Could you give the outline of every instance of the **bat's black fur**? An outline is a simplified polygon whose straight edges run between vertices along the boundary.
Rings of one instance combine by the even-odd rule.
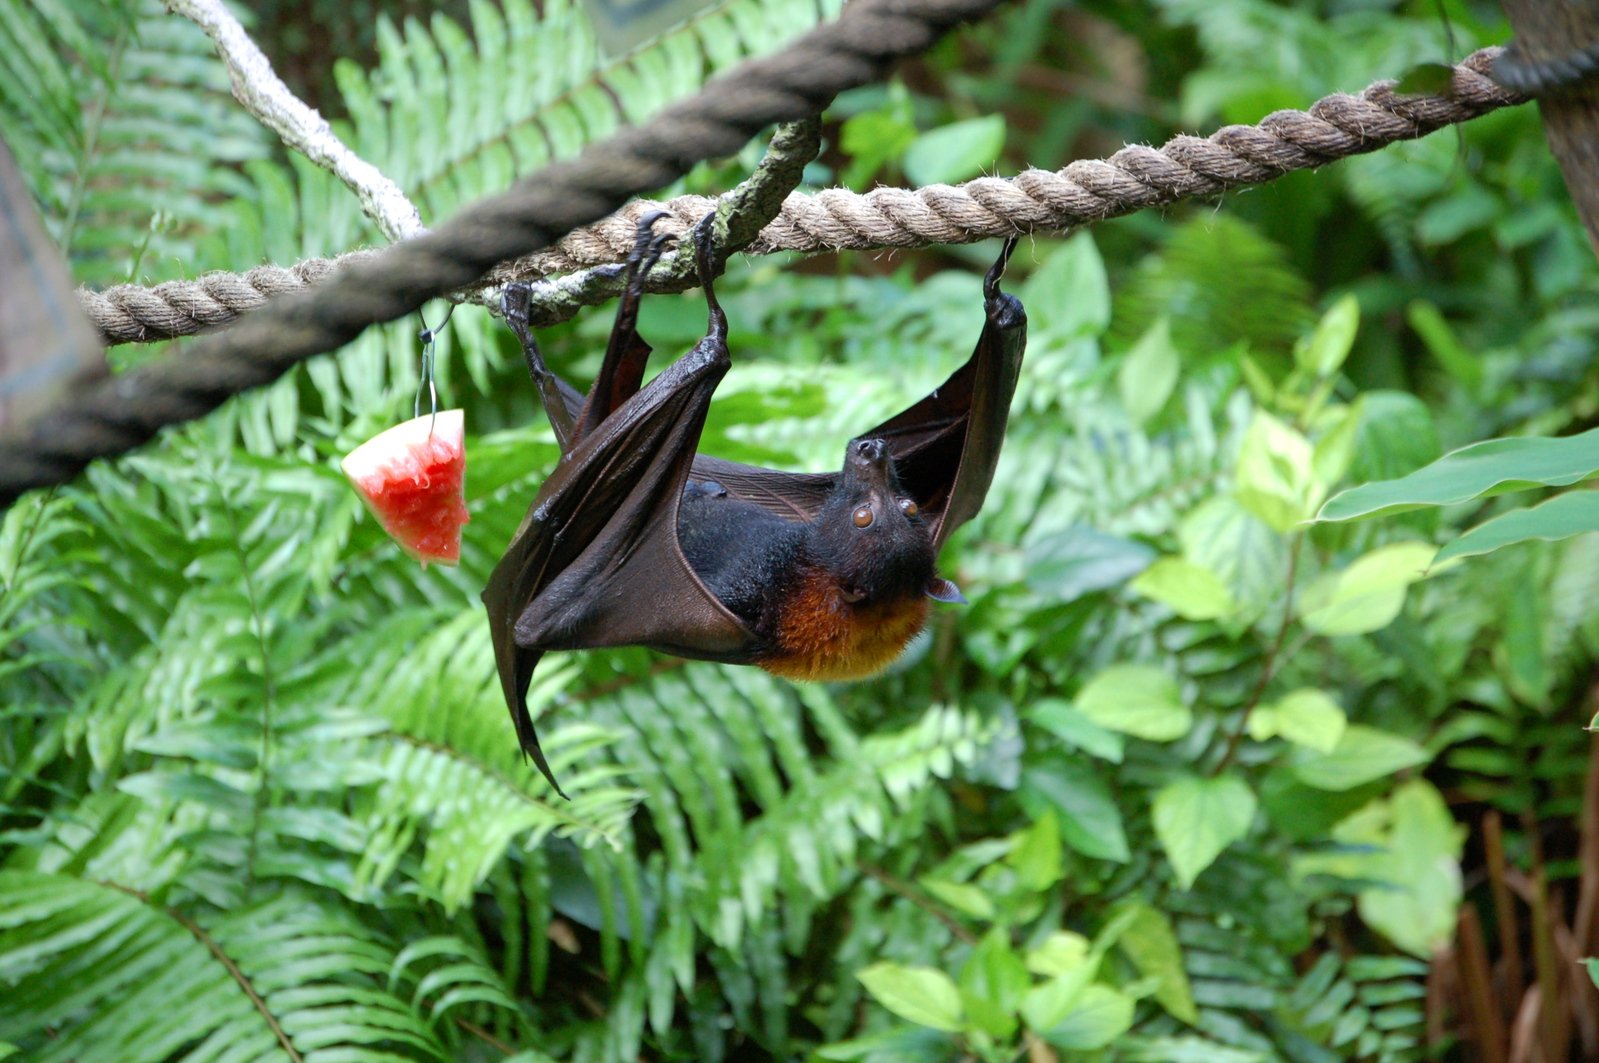
[[[894,473],[893,463],[881,439],[852,441],[847,451],[842,473],[814,519],[806,523],[791,521],[731,496],[715,481],[691,481],[685,490],[678,520],[679,542],[687,559],[704,584],[766,643],[771,644],[794,589],[805,577],[824,572],[839,587],[847,603],[867,605],[931,593],[935,558],[930,531]],[[858,526],[854,514],[865,509],[872,517],[865,527]]]

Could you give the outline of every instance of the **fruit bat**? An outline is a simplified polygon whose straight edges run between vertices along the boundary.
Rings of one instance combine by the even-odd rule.
[[[1021,301],[998,288],[1015,240],[1008,241],[984,280],[985,322],[973,356],[933,393],[848,443],[840,471],[824,474],[791,473],[741,464],[695,453],[714,391],[730,366],[726,319],[714,291],[710,219],[693,233],[699,278],[710,313],[706,336],[690,351],[642,386],[650,346],[638,335],[637,320],[644,279],[670,238],[651,233],[658,214],[643,219],[624,271],[623,294],[598,377],[585,397],[548,369],[529,328],[527,286],[508,287],[503,303],[563,455],[540,490],[483,592],[500,678],[521,748],[560,792],[540,747],[525,701],[534,667],[546,651],[637,645],[688,658],[756,665],[781,676],[810,680],[860,679],[886,667],[924,625],[931,600],[964,602],[954,584],[935,573],[936,553],[954,530],[978,513],[994,473],[1024,350],[1026,321]]]

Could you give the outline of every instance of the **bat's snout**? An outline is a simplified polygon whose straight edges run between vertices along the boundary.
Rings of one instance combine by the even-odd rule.
[[[893,458],[885,441],[879,438],[863,438],[854,440],[848,445],[845,458],[843,483],[847,492],[853,495],[869,495],[883,500],[900,492]]]
[[[864,467],[869,466],[881,466],[887,461],[888,457],[887,447],[883,440],[875,438],[854,440],[850,448],[850,458],[853,463]]]

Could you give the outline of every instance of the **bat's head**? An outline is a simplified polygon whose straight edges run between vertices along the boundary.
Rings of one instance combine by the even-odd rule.
[[[927,594],[946,600],[960,600],[954,585],[934,575],[935,556],[931,532],[921,514],[918,502],[905,491],[896,474],[894,463],[882,439],[856,439],[847,446],[841,477],[812,523],[812,550],[839,582],[846,600],[853,602],[878,602]]]

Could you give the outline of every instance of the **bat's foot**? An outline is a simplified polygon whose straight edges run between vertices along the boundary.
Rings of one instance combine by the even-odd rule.
[[[542,365],[542,360],[538,357],[537,346],[530,327],[531,305],[531,285],[524,282],[511,282],[502,289],[501,306],[502,315],[521,345],[530,365],[537,361]]]
[[[531,295],[531,286],[524,282],[511,282],[502,287],[501,300],[501,311],[504,318],[513,328],[519,325],[525,329],[529,323]]]
[[[665,233],[656,234],[652,231],[657,222],[669,214],[665,211],[650,211],[639,220],[633,247],[625,263],[621,315],[628,316],[635,310],[649,272],[658,261],[668,245],[677,239],[671,234]]]
[[[725,343],[727,325],[725,316],[714,292],[713,282],[717,272],[717,266],[714,243],[714,228],[716,213],[712,211],[704,216],[695,226],[691,234],[696,254],[696,264],[701,286],[704,291],[710,313],[708,335]]]

